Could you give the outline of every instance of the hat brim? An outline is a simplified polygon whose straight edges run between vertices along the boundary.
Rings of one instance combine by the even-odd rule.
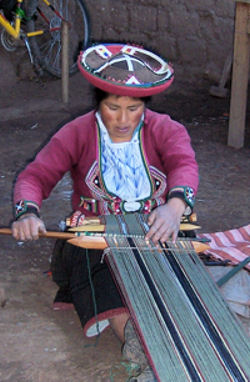
[[[142,84],[131,84],[120,82],[120,83],[112,78],[111,80],[106,78],[104,78],[100,75],[95,73],[92,69],[83,63],[83,56],[87,50],[81,52],[78,58],[78,67],[80,71],[87,81],[96,87],[108,93],[123,96],[137,97],[138,98],[145,97],[157,94],[162,92],[166,90],[172,83],[174,79],[174,70],[168,63],[168,67],[170,72],[169,76],[165,79],[161,81]],[[118,46],[123,46],[122,44]],[[107,45],[108,47],[111,45]]]

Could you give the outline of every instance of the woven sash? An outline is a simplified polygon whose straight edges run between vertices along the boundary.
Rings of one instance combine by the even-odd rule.
[[[249,340],[237,319],[229,309],[216,286],[189,241],[184,239],[175,243],[169,242],[159,250],[151,243],[147,244],[143,238],[148,229],[146,215],[134,214],[114,216],[106,216],[106,239],[110,249],[107,256],[107,260],[127,306],[133,319],[142,344],[158,380],[162,382],[184,382],[188,381],[223,382],[229,381],[246,382],[250,380],[250,351]]]

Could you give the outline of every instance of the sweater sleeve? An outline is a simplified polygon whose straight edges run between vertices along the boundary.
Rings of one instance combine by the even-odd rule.
[[[173,120],[167,115],[158,116],[153,124],[153,134],[154,144],[160,157],[162,163],[167,177],[168,191],[176,187],[191,187],[196,195],[199,182],[198,165],[195,158],[195,153],[191,145],[191,139],[185,127],[181,124]]]
[[[40,207],[44,199],[48,198],[52,190],[65,173],[71,169],[77,161],[77,158],[79,150],[79,140],[73,124],[71,123],[65,126],[54,135],[46,146],[39,152],[34,161],[29,164],[18,176],[14,189],[14,204],[21,200],[31,201],[35,203]]]
[[[169,140],[169,148],[166,153],[166,165],[168,169],[169,190],[178,186],[191,187],[196,195],[198,187],[199,182],[198,165],[195,158],[195,154],[193,149],[191,145],[191,141],[189,136],[185,128],[180,123],[175,123],[175,127],[173,128],[173,132],[171,137]]]

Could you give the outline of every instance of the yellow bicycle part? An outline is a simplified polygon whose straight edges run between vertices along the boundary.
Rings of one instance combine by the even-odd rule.
[[[16,39],[18,39],[20,36],[20,31],[21,19],[19,15],[16,15],[15,23],[14,28],[7,19],[1,14],[0,15],[0,23],[9,34]]]
[[[38,30],[33,32],[29,32],[25,35],[27,35],[27,37],[31,37],[39,35],[41,35],[45,32],[42,30]]]
[[[20,33],[21,19],[20,15],[16,14],[15,19],[15,21],[14,28],[11,24],[0,12],[0,23],[9,34],[16,39],[17,39],[20,37]],[[17,0],[18,4],[18,8],[20,8],[20,7],[23,2],[23,0]]]

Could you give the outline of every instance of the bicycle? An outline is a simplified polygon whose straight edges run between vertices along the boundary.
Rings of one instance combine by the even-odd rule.
[[[61,77],[61,31],[62,21],[67,21],[69,26],[69,74],[74,74],[77,70],[77,59],[79,52],[87,47],[89,43],[90,30],[88,16],[86,8],[82,0],[17,0],[14,8],[11,13],[12,17],[7,19],[4,13],[4,9],[0,11],[0,24],[3,28],[1,35],[1,42],[3,47],[8,51],[14,51],[18,40],[24,40],[31,62],[39,72],[45,70],[54,76]]]

